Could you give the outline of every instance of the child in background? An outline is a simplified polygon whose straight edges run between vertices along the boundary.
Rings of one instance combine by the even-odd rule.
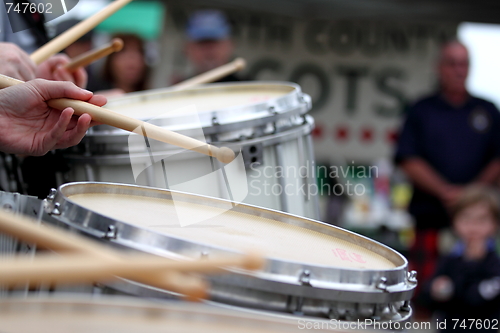
[[[498,331],[499,327],[500,303],[500,260],[495,251],[494,238],[500,218],[500,210],[498,200],[494,192],[484,187],[471,187],[466,189],[454,207],[453,214],[453,228],[460,240],[453,252],[441,260],[433,276],[424,288],[421,296],[423,301],[437,312],[439,322],[446,322],[446,327],[441,326],[441,332],[461,330],[484,332]]]

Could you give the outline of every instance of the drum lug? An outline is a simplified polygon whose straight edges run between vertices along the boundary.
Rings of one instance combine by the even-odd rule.
[[[355,317],[355,310],[347,308],[345,304],[339,303],[337,304],[331,304],[329,308],[328,315],[327,315],[329,319],[342,320],[352,321]]]
[[[57,190],[54,188],[52,188],[49,193],[49,194],[46,199],[48,202],[52,202],[55,198],[57,193]]]
[[[312,286],[310,282],[310,276],[311,274],[309,270],[304,270],[299,277],[299,283],[304,286]]]
[[[410,302],[409,300],[406,300],[400,308],[401,311],[409,312],[411,311]]]
[[[385,277],[380,277],[380,278],[376,286],[376,288],[385,292],[387,292],[387,278]]]
[[[245,168],[250,168],[254,163],[258,165],[262,165],[263,163],[263,153],[264,149],[262,143],[258,144],[255,144],[244,146],[242,148],[243,157]]]
[[[278,115],[279,113],[274,106],[270,106],[268,109],[269,113],[271,113],[273,115]]]
[[[289,296],[288,298],[287,305],[288,309],[295,315],[304,315],[304,313],[302,309],[304,304],[304,297],[300,296]],[[311,271],[310,273],[310,271],[306,269],[307,270],[303,270],[299,276],[298,281],[301,285],[306,286],[312,286],[310,282]]]
[[[61,215],[60,204],[61,203],[55,203],[53,206],[53,207],[49,214],[52,215],[58,216]]]
[[[107,232],[104,234],[102,238],[107,240],[116,239],[117,237],[118,230],[116,226],[114,225],[109,225],[108,228]]]
[[[213,126],[217,126],[221,124],[218,122],[218,118],[215,116],[213,117],[212,118],[212,124]]]
[[[60,203],[54,203],[57,194],[57,190],[53,188],[52,188],[49,193],[49,194],[46,199],[43,200],[44,205],[44,209],[49,215],[53,215],[57,216],[61,215]]]
[[[208,259],[209,253],[209,252],[205,250],[201,252],[201,259]]]
[[[329,311],[328,312],[328,318],[331,319],[337,320],[340,319],[340,316],[337,309],[334,307],[330,307]]]
[[[302,93],[304,94],[299,95],[298,98],[299,103],[304,104],[306,104],[306,109],[309,110],[311,109],[311,97],[309,95]]]
[[[418,283],[417,282],[417,272],[415,270],[411,270],[413,271],[408,272],[408,282],[414,284]]]

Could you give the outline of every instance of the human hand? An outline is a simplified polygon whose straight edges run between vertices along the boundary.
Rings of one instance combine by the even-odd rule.
[[[36,76],[36,72],[37,68],[35,64],[31,59],[28,54],[21,49],[13,43],[8,43],[0,42],[0,74],[6,75],[11,77],[25,81],[34,79]]]
[[[104,105],[107,101],[103,96],[94,95],[89,91],[79,88],[71,82],[50,81],[38,79],[0,90],[0,150],[9,153],[41,156],[54,149],[70,147],[79,143],[91,125],[91,116],[85,113],[79,117],[75,116],[73,108],[67,108],[61,111],[49,107],[46,102],[56,98],[68,98],[85,101],[100,106]]]
[[[454,285],[451,279],[446,276],[442,275],[437,277],[432,281],[431,288],[431,295],[435,300],[443,302],[449,300],[453,296],[454,290]]]
[[[64,66],[70,63],[70,59],[67,55],[63,54],[58,54],[53,56],[39,65],[36,72],[37,77],[49,80],[60,81],[69,81],[74,83],[78,86],[84,88],[87,86],[88,76],[84,68],[79,68],[75,71],[68,71]]]
[[[461,195],[462,195],[464,188],[461,186],[452,185],[450,184],[443,188],[439,196],[446,208],[450,209],[454,206]]]

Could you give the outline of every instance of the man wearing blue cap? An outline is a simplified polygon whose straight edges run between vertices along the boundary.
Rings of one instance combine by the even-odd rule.
[[[188,21],[186,33],[188,40],[185,51],[188,58],[194,67],[196,74],[200,74],[218,67],[230,62],[233,52],[233,44],[230,37],[231,33],[231,28],[225,16],[222,12],[215,10],[201,10],[192,14]],[[235,75],[229,75],[216,82],[240,81]]]

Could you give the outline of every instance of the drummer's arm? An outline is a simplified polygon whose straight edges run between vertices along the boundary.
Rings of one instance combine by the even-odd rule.
[[[444,179],[423,159],[418,157],[415,157],[406,159],[400,164],[402,169],[415,185],[429,193],[432,194],[442,200],[447,206],[453,204],[458,197],[462,190],[462,187],[451,184]]]

